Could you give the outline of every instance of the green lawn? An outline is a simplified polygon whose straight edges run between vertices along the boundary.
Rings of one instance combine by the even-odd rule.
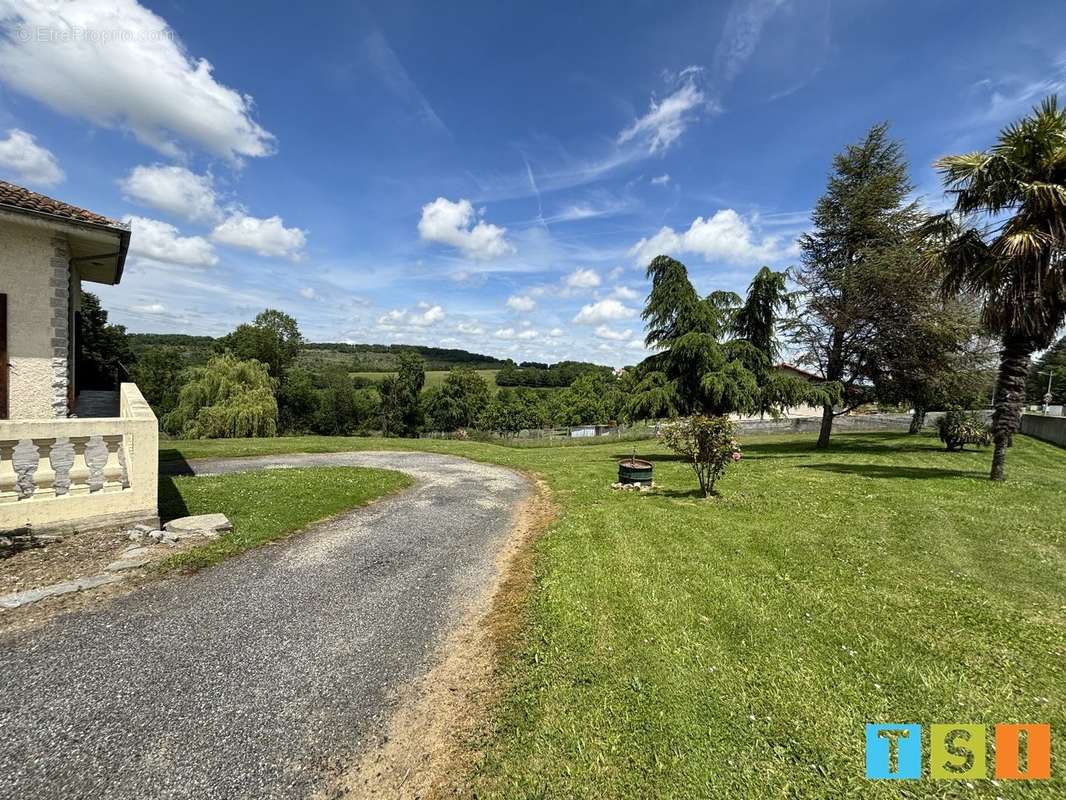
[[[279,470],[264,470],[212,476],[160,478],[160,514],[163,520],[194,514],[221,512],[226,514],[234,524],[234,531],[202,546],[175,555],[161,564],[162,569],[202,567],[294,532],[314,522],[352,508],[362,506],[377,498],[410,485],[411,480],[402,473],[381,469],[337,467],[315,467]]]
[[[648,496],[610,491],[618,458],[630,454],[631,444],[522,449],[466,442],[312,438],[227,442],[167,442],[173,456],[396,448],[449,452],[540,472],[554,491],[563,514],[538,544],[535,588],[525,641],[507,667],[513,680],[495,735],[486,743],[483,767],[472,779],[477,796],[506,798],[1049,797],[1063,795],[1063,770],[1058,759],[1051,784],[973,782],[868,783],[864,777],[864,722],[1051,722],[1057,738],[1066,723],[1062,686],[1066,663],[1066,451],[1019,435],[1009,458],[1006,485],[986,481],[990,452],[948,454],[933,438],[888,434],[836,435],[831,451],[815,452],[811,437],[748,437],[744,460],[720,482],[721,499],[698,500],[691,470],[650,443],[638,444],[638,454],[654,459],[660,494]]]

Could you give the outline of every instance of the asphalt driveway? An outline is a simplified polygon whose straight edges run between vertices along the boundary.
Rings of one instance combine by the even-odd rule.
[[[44,628],[0,640],[0,798],[298,798],[322,787],[353,761],[370,735],[385,724],[397,690],[428,669],[436,642],[461,618],[469,599],[495,575],[495,555],[506,540],[515,506],[531,492],[524,477],[504,469],[440,455],[385,452],[271,457],[193,462],[196,473],[311,465],[353,465],[397,469],[413,475],[418,484],[399,495],[310,528],[305,534],[243,555],[190,576],[167,580],[116,600],[105,609],[60,617]]]

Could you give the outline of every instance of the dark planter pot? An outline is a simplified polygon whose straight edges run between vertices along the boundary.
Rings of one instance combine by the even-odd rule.
[[[639,459],[631,458],[619,463],[618,478],[620,483],[627,484],[650,484],[653,479],[653,463]]]

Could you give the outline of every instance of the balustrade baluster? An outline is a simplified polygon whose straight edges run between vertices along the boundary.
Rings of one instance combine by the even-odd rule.
[[[122,466],[117,455],[124,436],[120,434],[102,435],[101,438],[107,451],[107,459],[102,471],[104,484],[103,482],[102,492],[117,492],[123,490],[122,475]]]
[[[86,452],[90,436],[71,436],[69,438],[74,452],[73,461],[69,471],[69,482],[68,495],[81,495],[90,493],[90,484],[91,470],[86,457]]]
[[[38,453],[38,466],[32,477],[35,488],[31,499],[38,500],[44,500],[56,497],[55,483],[56,474],[51,464],[51,450],[56,441],[56,438],[34,438],[32,441]]]

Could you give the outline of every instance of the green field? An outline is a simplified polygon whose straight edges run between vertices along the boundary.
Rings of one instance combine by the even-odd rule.
[[[425,375],[425,382],[423,390],[442,384],[450,371],[446,370],[426,370]],[[365,379],[377,382],[383,380],[386,376],[395,375],[395,372],[377,372],[361,371],[349,373],[350,377]],[[486,380],[492,393],[499,391],[495,379],[499,369],[480,369],[474,371]]]
[[[933,437],[892,434],[835,435],[831,450],[815,451],[811,436],[764,436],[745,439],[745,458],[720,481],[721,498],[697,500],[691,469],[650,442],[637,452],[654,460],[659,491],[651,496],[610,491],[618,459],[629,454],[631,445],[520,449],[484,443],[406,440],[307,438],[167,443],[163,458],[393,448],[450,452],[540,473],[552,489],[562,514],[536,546],[536,581],[523,642],[504,667],[511,686],[492,737],[472,744],[484,752],[480,769],[467,779],[478,798],[752,798],[1063,797],[1064,774],[1059,756],[1051,782],[867,782],[864,777],[864,722],[1050,722],[1060,737],[1066,718],[1062,686],[1066,650],[1066,451],[1019,435],[1009,457],[1007,483],[988,482],[989,451],[948,454]]]

